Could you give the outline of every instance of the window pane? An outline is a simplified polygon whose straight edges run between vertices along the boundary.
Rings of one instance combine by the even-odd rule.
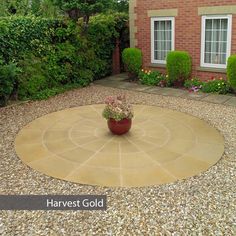
[[[166,45],[166,49],[167,51],[171,51],[171,45],[172,47],[171,42],[172,41],[167,41]]]
[[[161,60],[165,60],[165,51],[161,51]]]
[[[154,41],[154,50],[156,51],[158,47],[157,46],[157,41]]]
[[[206,31],[205,38],[206,41],[211,41],[212,39],[212,31]]]
[[[212,27],[212,22],[214,21],[210,19],[206,19],[205,27],[207,31],[208,30],[210,29],[211,31]]]
[[[205,58],[204,62],[207,63],[211,63],[211,54],[209,53],[205,53]]]
[[[156,50],[154,53],[154,59],[157,60],[158,60],[158,54]]]
[[[160,21],[159,24],[160,25],[158,30],[165,30],[165,21]]]
[[[157,50],[161,50],[161,41],[157,41]]]
[[[159,24],[158,20],[157,22],[156,20],[154,23],[154,31],[156,31],[159,27],[158,23]]]
[[[169,52],[165,51],[163,53],[163,60],[166,60],[167,54]]]
[[[216,42],[219,41],[220,41],[220,31],[218,30],[214,30],[213,32],[213,36],[212,41]]]
[[[210,63],[216,64],[220,64],[220,55],[217,53],[212,53],[212,62]]]
[[[172,40],[172,32],[168,30],[167,32],[166,30],[166,40]]]
[[[221,19],[214,19],[213,22],[213,29],[220,30],[221,29],[220,25],[221,27]]]
[[[171,30],[171,21],[166,21],[166,30]]]
[[[218,42],[213,42],[211,45],[211,52],[218,53],[220,50],[220,43]]]
[[[161,50],[166,50],[166,42],[165,41],[161,41]]]
[[[158,32],[156,31],[154,31],[154,40],[156,41],[158,37]]]
[[[221,29],[227,30],[228,26],[228,19],[221,19]]]
[[[224,30],[220,32],[221,36],[220,37],[220,41],[225,41],[226,43],[227,39],[227,31]]]
[[[166,40],[165,39],[165,31],[158,31],[157,35],[157,39],[160,41]]]
[[[221,42],[220,45],[220,53],[226,53],[227,51],[227,43],[225,43]]]
[[[158,60],[163,60],[163,51],[159,51],[158,54]]]
[[[221,54],[220,57],[220,64],[226,64],[226,54]]]
[[[206,42],[205,45],[205,52],[209,52],[209,54],[212,50],[211,49],[211,42]]]

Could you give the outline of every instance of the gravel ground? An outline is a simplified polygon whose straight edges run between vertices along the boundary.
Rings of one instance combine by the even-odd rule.
[[[92,85],[86,88],[67,92],[45,101],[30,102],[25,104],[8,107],[0,109],[0,194],[106,194],[108,198],[108,211],[71,212],[61,211],[0,211],[0,235],[45,235],[49,236],[54,235],[153,235],[236,235],[236,131],[236,108],[220,105],[190,100],[115,89]],[[170,184],[155,187],[135,188],[107,188],[75,184],[51,178],[35,171],[21,162],[14,151],[14,140],[18,131],[26,124],[39,117],[49,113],[67,108],[88,104],[102,103],[106,95],[126,93],[132,103],[160,106],[188,113],[205,120],[218,129],[225,136],[225,152],[221,160],[208,171],[198,176]]]

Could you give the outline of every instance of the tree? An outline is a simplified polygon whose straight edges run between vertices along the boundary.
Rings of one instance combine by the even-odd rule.
[[[43,1],[37,0],[31,0],[30,5],[31,12],[35,15],[40,15],[41,5]]]
[[[86,27],[88,25],[90,16],[103,11],[106,9],[110,8],[112,4],[112,0],[54,0],[54,2],[60,9],[64,11],[68,14],[70,18],[76,21],[80,18],[83,18],[83,21]]]
[[[53,4],[52,0],[44,0],[41,2],[41,6],[40,8],[41,12],[41,16],[48,18],[49,17],[53,18],[57,18],[61,13],[58,8],[58,7]]]
[[[129,0],[113,0],[113,10],[120,12],[124,12],[128,13],[129,7]]]
[[[30,5],[30,0],[0,0],[0,16],[5,16],[17,14],[18,15],[24,15],[28,14]]]

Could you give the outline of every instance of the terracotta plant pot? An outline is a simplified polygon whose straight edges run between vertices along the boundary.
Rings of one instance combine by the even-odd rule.
[[[130,129],[131,128],[132,120],[130,119],[124,119],[120,121],[117,121],[113,119],[110,119],[107,121],[108,125],[108,126],[110,130],[113,134],[120,135],[127,133]]]

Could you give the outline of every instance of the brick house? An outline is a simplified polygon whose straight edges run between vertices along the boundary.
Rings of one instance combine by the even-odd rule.
[[[226,68],[227,58],[231,55],[236,53],[236,0],[182,0],[130,0],[130,47],[136,47],[141,49],[143,53],[143,67],[153,69],[157,69],[165,73],[166,61],[166,56],[169,51],[174,50],[179,50],[188,51],[192,58],[193,67],[192,68],[192,75],[203,79],[208,79],[212,77],[226,77]]]

